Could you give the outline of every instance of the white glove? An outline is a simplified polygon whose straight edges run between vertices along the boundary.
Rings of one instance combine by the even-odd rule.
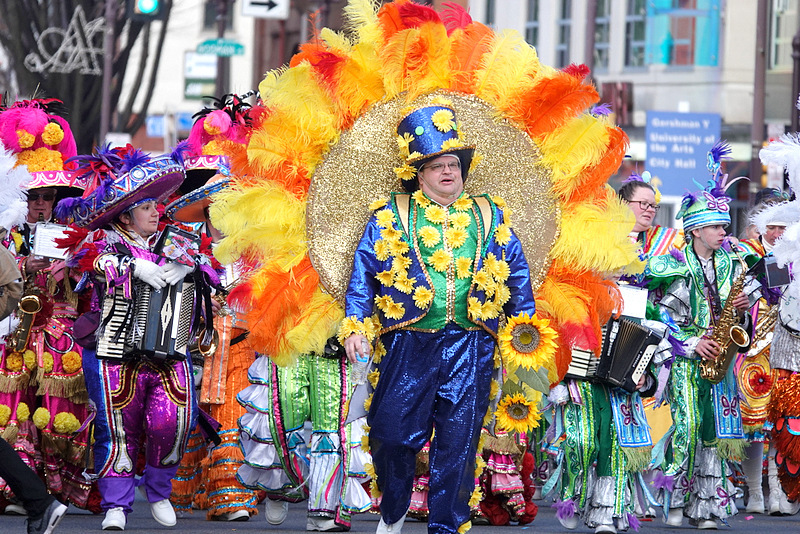
[[[134,261],[134,268],[133,275],[157,290],[165,287],[166,283],[164,276],[163,268],[155,263],[151,261],[141,258],[136,258]]]
[[[169,262],[162,266],[165,282],[170,285],[175,285],[184,279],[187,275],[191,273],[193,269],[190,267],[179,263]]]

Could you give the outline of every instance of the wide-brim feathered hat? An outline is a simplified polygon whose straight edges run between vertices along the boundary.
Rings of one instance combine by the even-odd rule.
[[[204,209],[210,205],[213,201],[212,196],[230,185],[231,181],[231,177],[221,174],[217,174],[202,186],[188,193],[177,199],[167,206],[165,212],[168,218],[181,222],[188,223],[204,222],[205,218]]]
[[[728,174],[722,174],[721,165],[723,159],[727,159],[731,151],[730,146],[725,142],[719,141],[710,150],[707,157],[708,161],[707,167],[711,175],[704,188],[696,180],[695,183],[701,188],[697,191],[687,193],[682,200],[681,207],[676,216],[676,220],[682,220],[684,233],[688,236],[692,230],[714,225],[728,226],[731,222],[729,205],[731,198],[725,194],[726,190],[743,177],[728,181]]]
[[[63,199],[56,207],[56,215],[61,218],[69,218],[78,226],[94,230],[110,223],[119,215],[131,207],[150,199],[162,201],[178,188],[185,176],[181,151],[177,150],[170,155],[152,157],[131,146],[112,148],[108,145],[91,155],[77,157],[79,172],[84,172],[86,178],[93,181],[82,198]]]
[[[28,182],[27,189],[48,188],[57,188],[59,198],[81,195],[87,183],[74,173],[73,166],[68,162],[77,154],[75,140],[68,123],[62,116],[64,109],[63,103],[55,99],[36,99],[16,102],[6,109],[0,110],[0,139],[5,147],[16,155],[18,165],[25,165],[33,178]]]
[[[475,145],[465,145],[451,102],[442,99],[435,105],[423,106],[408,112],[400,122],[397,128],[397,140],[401,156],[406,164],[394,170],[401,179],[405,189],[412,191],[417,188],[416,175],[425,163],[444,155],[453,155],[459,158],[462,170],[462,177],[465,181],[475,154]]]

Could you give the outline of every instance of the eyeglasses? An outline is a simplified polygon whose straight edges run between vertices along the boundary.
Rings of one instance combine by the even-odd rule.
[[[34,202],[41,199],[47,202],[55,201],[55,194],[51,193],[46,193],[42,194],[36,193],[28,193],[27,200]]]
[[[660,210],[660,206],[656,204],[652,204],[646,201],[629,201],[629,204],[638,204],[638,205],[642,211],[646,211],[649,209],[653,209],[654,212],[658,212]]]
[[[460,170],[461,166],[460,161],[452,161],[454,162],[442,163],[441,162],[423,166],[423,169],[429,169],[436,173],[440,173],[446,168],[453,171]]]

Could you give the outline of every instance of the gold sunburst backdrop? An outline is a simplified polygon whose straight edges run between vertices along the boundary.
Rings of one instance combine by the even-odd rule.
[[[245,162],[233,160],[234,186],[216,196],[210,211],[213,223],[227,236],[214,252],[223,262],[245,257],[260,266],[236,291],[236,298],[246,310],[252,347],[285,365],[300,355],[320,351],[343,319],[342,298],[350,273],[353,251],[369,216],[369,202],[401,187],[392,169],[400,163],[394,131],[405,107],[420,105],[439,95],[453,102],[467,142],[485,159],[466,180],[467,192],[503,196],[510,207],[512,228],[519,235],[532,270],[539,316],[546,318],[559,334],[556,374],[563,376],[569,364],[571,343],[598,345],[600,325],[618,303],[604,273],[616,272],[636,261],[635,250],[627,236],[633,225],[633,216],[607,185],[608,177],[616,171],[627,149],[627,138],[606,115],[589,111],[598,100],[597,90],[585,81],[587,70],[577,65],[559,71],[540,63],[534,49],[516,32],[496,33],[456,6],[442,13],[407,0],[383,4],[370,0],[350,0],[344,8],[347,32],[323,29],[294,56],[288,67],[269,72],[259,87],[265,111],[252,131]]]
[[[378,103],[356,120],[352,128],[343,134],[317,168],[309,189],[307,209],[307,228],[309,255],[323,285],[342,304],[352,268],[353,253],[371,213],[367,206],[373,201],[394,191],[402,191],[402,186],[393,169],[403,164],[397,147],[395,126],[402,120],[404,108],[431,105],[436,98],[445,98],[452,103],[464,134],[465,144],[476,146],[476,152],[484,157],[479,164],[469,175],[465,187],[469,193],[491,192],[505,199],[512,211],[516,232],[521,241],[533,275],[534,291],[544,280],[551,260],[549,253],[557,237],[560,217],[559,202],[551,187],[551,170],[542,164],[539,150],[526,133],[507,120],[498,118],[493,107],[475,96],[439,90],[417,98],[409,103],[402,97]]]

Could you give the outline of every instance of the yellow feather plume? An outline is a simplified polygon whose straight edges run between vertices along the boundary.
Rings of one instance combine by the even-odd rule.
[[[337,50],[337,51],[346,53],[350,51],[352,47],[350,40],[343,34],[327,28],[323,28],[320,32],[320,39],[326,43],[329,48]]]
[[[377,12],[381,2],[374,0],[349,0],[343,9],[346,31],[357,34],[357,41],[364,43],[365,42],[377,43],[381,41],[382,37],[382,33],[378,21]]]
[[[385,45],[380,53],[383,57],[383,67],[384,85],[386,89],[386,97],[391,99],[407,89],[407,70],[406,59],[419,36],[419,28],[410,28],[395,33]]]
[[[529,86],[533,86],[534,77],[540,66],[535,49],[525,42],[519,33],[511,31],[505,31],[496,35],[490,49],[486,52],[481,60],[481,68],[475,72],[476,81],[475,94],[502,109],[506,108],[509,99]]]
[[[293,320],[294,327],[287,331],[285,335],[288,352],[285,356],[289,358],[296,354],[322,353],[327,339],[336,334],[339,324],[344,317],[344,312],[341,306],[329,295],[318,289],[308,304],[304,306],[302,315]],[[279,354],[278,358],[284,356]]]
[[[256,188],[232,187],[217,193],[209,209],[209,213],[212,223],[226,236],[215,249],[214,254],[222,263],[229,263],[246,254],[251,254],[256,251],[268,257],[277,256],[286,256],[293,257],[305,254],[305,204],[277,185],[266,181]]]
[[[536,295],[537,309],[547,313],[559,324],[566,322],[585,324],[589,322],[589,308],[591,304],[589,296],[582,290],[568,283],[549,276],[544,281]]]
[[[543,162],[553,168],[553,189],[563,197],[576,186],[572,182],[578,179],[582,171],[600,161],[604,154],[609,140],[608,124],[605,120],[601,120],[589,114],[585,114],[571,121],[543,138],[540,145]]]
[[[359,43],[353,47],[348,56],[348,60],[342,67],[342,72],[336,89],[340,103],[351,115],[357,116],[369,106],[383,98],[384,93],[383,78],[381,74],[380,63],[374,47],[370,44]]]
[[[318,143],[328,143],[337,138],[338,132],[336,128],[337,119],[334,106],[325,90],[318,84],[310,64],[304,62],[290,69],[283,71],[277,79],[266,87],[267,94],[261,93],[265,107],[275,112],[279,111],[286,116],[281,119],[294,124],[303,135],[298,135],[299,141],[306,137]],[[265,85],[266,80],[259,85],[260,91]]]
[[[609,273],[634,265],[638,260],[635,245],[627,238],[635,222],[633,212],[616,197],[612,190],[605,193],[605,199],[598,203],[590,204],[566,205],[562,209],[561,233],[552,250],[551,255],[577,270],[591,270]],[[602,239],[591,238],[601,235]]]

